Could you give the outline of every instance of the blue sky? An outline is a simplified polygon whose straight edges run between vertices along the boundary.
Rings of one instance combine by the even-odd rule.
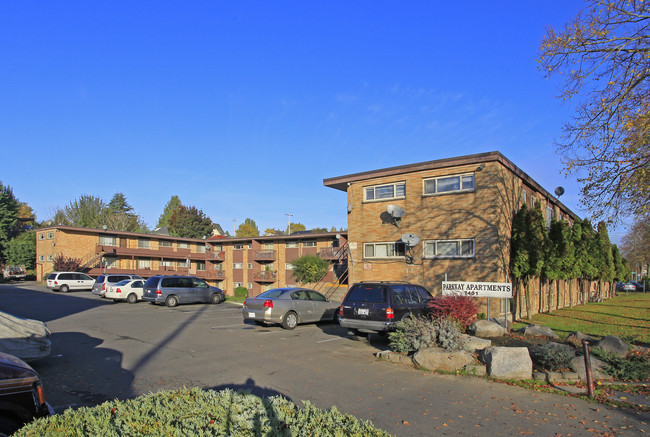
[[[347,227],[346,193],[323,187],[323,178],[430,160],[498,150],[550,191],[562,184],[567,190],[561,201],[582,217],[574,175],[566,180],[552,141],[560,135],[562,122],[571,118],[572,108],[557,98],[559,82],[545,80],[537,69],[536,56],[546,26],[562,26],[585,5],[575,0],[434,2],[373,2],[77,1],[36,2],[26,1],[0,2],[0,141],[2,156],[1,180],[43,220],[84,193],[107,200],[119,191],[152,228],[170,197],[177,194],[184,204],[196,206],[229,232],[250,216],[260,228],[285,228],[288,214],[308,227]]]

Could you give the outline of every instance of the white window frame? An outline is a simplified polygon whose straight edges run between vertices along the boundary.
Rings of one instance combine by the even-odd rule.
[[[447,175],[430,178],[423,179],[423,196],[432,196],[443,195],[453,193],[466,192],[470,192],[475,190],[475,173],[463,173],[461,174]],[[458,178],[458,183],[459,189],[453,190],[439,191],[438,186],[438,181],[445,179],[449,179],[451,178]],[[469,177],[470,175],[472,180],[471,187],[464,188],[463,178]],[[433,181],[434,191],[427,191],[427,187]]]
[[[288,270],[294,270],[295,268],[295,266],[291,263],[285,263],[285,269]]]
[[[159,248],[164,247],[173,247],[173,242],[168,240],[159,240]]]
[[[187,242],[179,242],[177,243],[178,249],[190,249],[190,244]]]
[[[438,259],[442,258],[451,259],[465,259],[474,258],[476,254],[476,245],[474,239],[446,239],[442,240],[428,240],[423,242],[423,259]],[[462,251],[463,243],[472,242],[471,249],[472,249],[471,254],[460,254],[448,255],[444,254],[440,255],[438,253],[438,245],[446,243],[456,243],[459,251]],[[428,252],[428,248],[433,246],[433,254]]]
[[[547,229],[550,229],[551,223],[554,216],[554,210],[551,206],[547,204],[546,207],[546,225]]]
[[[45,233],[39,233],[38,235],[38,239],[41,240],[45,240]]]
[[[205,244],[198,243],[196,247],[196,253],[204,253],[206,252],[206,248]]]
[[[242,244],[234,244],[233,247],[234,250],[242,250],[244,247],[244,245]]]
[[[239,269],[237,270],[243,269],[243,263],[233,263],[233,269]]]
[[[303,247],[317,247],[317,241],[315,240],[306,240],[302,242]]]
[[[188,267],[188,263],[187,260],[178,260],[176,263],[178,268],[186,268]]]
[[[44,255],[40,255],[39,257],[39,261],[42,262],[46,259],[45,258]]]
[[[252,270],[253,266],[253,263],[247,263],[247,268],[250,270]]]
[[[151,259],[137,259],[137,268],[140,269],[146,269],[150,270],[151,268]]]
[[[150,249],[151,247],[151,241],[150,239],[140,238],[138,240],[138,248],[146,249]]]
[[[392,200],[397,199],[404,199],[406,192],[406,181],[397,181],[399,182],[381,184],[368,186],[363,186],[364,202],[376,202]],[[390,197],[377,197],[377,191],[387,187],[392,187],[393,195]],[[398,195],[398,188],[404,194]],[[368,196],[370,192],[372,192],[372,196]]]
[[[53,255],[48,255],[47,258],[48,261],[53,261]]]
[[[363,243],[363,259],[400,259],[405,257],[406,253],[406,249],[404,243],[394,242],[379,242]],[[392,246],[393,255],[389,255],[381,256],[376,255],[378,246],[386,246],[386,253],[390,252],[389,246]],[[402,246],[404,251],[403,253],[400,253],[397,248],[398,246]],[[368,252],[372,246],[373,255],[368,256]]]
[[[293,241],[287,241],[286,244],[285,248],[298,248],[299,246],[299,241],[291,240]]]
[[[206,265],[205,261],[195,261],[196,270],[199,271],[205,271],[206,269]]]
[[[116,247],[117,245],[117,237],[113,235],[100,235],[99,238],[99,244],[105,246],[111,246]]]
[[[53,239],[54,237],[54,232],[48,232],[47,235],[47,239]]]
[[[166,260],[164,259],[160,261],[160,266],[163,267],[174,267],[174,261],[170,260]]]

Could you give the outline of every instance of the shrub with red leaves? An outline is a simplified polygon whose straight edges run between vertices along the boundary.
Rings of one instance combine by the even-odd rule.
[[[478,307],[474,298],[466,296],[438,296],[429,301],[427,309],[432,318],[436,319],[444,317],[449,317],[457,320],[465,330],[466,328],[477,320]]]

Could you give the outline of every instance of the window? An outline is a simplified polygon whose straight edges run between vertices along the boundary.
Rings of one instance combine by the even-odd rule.
[[[179,242],[178,244],[178,248],[181,249],[188,249],[190,248],[190,244],[186,242]]]
[[[315,247],[317,246],[317,242],[314,240],[306,240],[308,241],[303,241],[303,247]]]
[[[186,268],[188,265],[186,260],[179,260],[181,261],[177,261],[177,267],[181,267]]]
[[[286,248],[298,248],[299,246],[299,242],[297,241],[287,241],[286,244]]]
[[[233,284],[234,288],[241,287],[243,286],[243,283],[239,282],[234,282]]]
[[[424,187],[423,191],[424,195],[440,194],[445,193],[463,191],[469,191],[474,190],[474,174],[466,174],[464,175],[460,175],[440,177],[423,180]]]
[[[214,251],[219,252],[223,251],[223,246],[221,245],[214,245],[213,248]]]
[[[233,263],[233,269],[243,269],[243,263]]]
[[[252,289],[253,288],[253,284],[249,282],[248,285],[248,289]]]
[[[428,241],[424,242],[424,258],[457,258],[461,257],[466,258],[474,257],[474,239],[460,239],[458,240],[446,240]]]
[[[172,247],[173,245],[172,241],[166,240],[159,240],[159,247]]]
[[[52,232],[48,232],[47,235],[47,239],[53,239],[54,237],[54,233]]]
[[[243,248],[243,244],[234,244],[233,247],[234,250],[242,250]]]
[[[386,242],[384,243],[364,243],[364,258],[393,258],[404,257],[406,253],[405,250],[405,246],[403,242]]]
[[[525,190],[526,189],[522,189],[521,199],[521,203],[524,204],[526,204],[527,200],[527,194]]]
[[[205,244],[199,244],[198,243],[196,252],[199,253],[205,253],[206,251],[206,249]]]
[[[41,262],[45,260],[44,255],[40,255],[39,257],[39,261],[41,261]]]
[[[137,268],[140,269],[150,269],[151,267],[151,261],[148,259],[138,259],[137,262]]]
[[[554,212],[552,207],[547,205],[546,208],[546,227],[550,229],[552,218],[553,220]]]
[[[111,246],[117,246],[117,238],[114,236],[112,236],[100,235],[99,240],[100,245]]]
[[[249,270],[253,268],[253,264],[251,263],[247,263],[247,267]]]
[[[107,269],[115,269],[119,268],[119,260],[115,257],[104,257],[104,262],[106,270]]]
[[[294,270],[295,268],[295,266],[294,265],[290,263],[286,263],[285,265],[285,269],[288,270]]]
[[[196,261],[196,270],[199,271],[205,271],[205,261]]]
[[[273,250],[274,248],[274,243],[265,243],[264,245],[264,249],[267,250]]]
[[[364,188],[364,201],[386,200],[400,198],[405,198],[405,182],[400,182],[382,185],[378,185]]]
[[[45,238],[45,234],[43,233],[39,233],[38,235],[38,239],[40,240],[44,240]]]
[[[47,258],[48,261],[53,261],[53,257],[52,255],[48,255]]]
[[[139,240],[138,238],[138,248],[150,249],[150,240],[148,239],[144,239],[140,238]]]
[[[174,266],[174,262],[170,260],[161,260],[160,263],[161,267],[172,267]]]

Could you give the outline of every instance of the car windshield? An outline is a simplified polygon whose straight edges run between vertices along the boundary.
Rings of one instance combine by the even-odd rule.
[[[273,289],[262,293],[256,297],[261,298],[270,299],[279,297],[281,295],[287,291],[288,290],[282,289]]]

